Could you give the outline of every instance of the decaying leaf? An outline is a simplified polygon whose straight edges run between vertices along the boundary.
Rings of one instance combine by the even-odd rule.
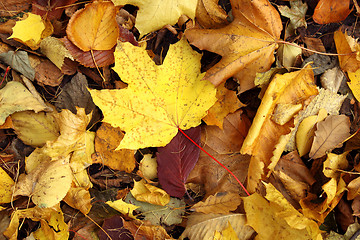
[[[348,117],[344,115],[334,115],[327,117],[324,121],[317,123],[314,140],[309,154],[310,158],[318,158],[324,156],[328,152],[337,147],[341,146],[343,141],[350,137],[350,121]]]
[[[0,125],[2,125],[7,117],[9,115],[16,112],[28,110],[34,110],[36,113],[40,111],[47,110],[48,108],[43,102],[39,102],[38,99],[31,94],[24,85],[19,82],[12,81],[8,83],[5,87],[0,90]]]
[[[223,231],[228,225],[230,223],[238,238],[245,240],[250,239],[254,233],[254,230],[250,227],[246,225],[246,219],[245,215],[241,214],[229,214],[225,215],[221,214],[201,214],[197,213],[189,216],[187,224],[185,231],[181,235],[180,239],[183,239],[187,237],[192,240],[213,239],[215,231]]]
[[[49,21],[45,21],[38,15],[32,13],[28,13],[26,18],[16,22],[16,24],[13,28],[13,34],[8,38],[12,38],[23,43],[29,47],[33,50],[39,48],[41,40],[49,36],[53,33],[53,27]]]
[[[259,107],[248,134],[243,144],[240,152],[243,154],[248,154],[252,155],[248,172],[248,191],[254,192],[260,180],[264,178],[266,174],[274,168],[281,155],[284,150],[288,140],[286,136],[290,133],[296,119],[294,117],[284,125],[280,125],[271,120],[272,114],[277,104],[304,104],[305,100],[314,95],[318,95],[318,91],[314,82],[314,77],[311,69],[308,65],[308,67],[298,71],[281,75],[276,75],[269,85],[262,100],[260,107]]]
[[[92,155],[93,163],[97,163],[105,165],[115,170],[124,171],[129,173],[133,171],[135,167],[135,159],[134,157],[135,151],[126,149],[122,149],[115,151],[116,148],[124,137],[124,133],[118,128],[113,127],[107,123],[103,123],[97,131],[95,138],[95,153]]]
[[[72,174],[69,163],[69,156],[65,158],[52,161],[48,160],[43,162],[36,168],[26,174],[21,174],[17,183],[15,186],[14,195],[15,196],[21,195],[26,196],[30,196],[35,204],[41,208],[48,208],[53,206],[61,201],[65,196],[70,188],[71,183],[73,179]]]
[[[139,7],[139,10],[137,14],[135,26],[139,31],[141,36],[146,34],[160,29],[166,25],[174,25],[178,20],[181,15],[186,15],[192,19],[196,18],[195,17],[195,12],[197,4],[197,1],[168,0],[112,0],[116,6],[130,4]],[[148,20],[151,19],[151,21]]]
[[[150,184],[145,183],[145,182],[146,181],[143,180],[139,181],[134,181],[134,186],[132,190],[130,190],[130,191],[134,198],[138,201],[146,202],[157,205],[162,206],[164,206],[169,203],[170,199],[170,196],[163,190]]]
[[[0,193],[0,203],[7,203],[11,202],[13,191],[12,191],[14,183],[14,182],[10,176],[0,167],[0,186],[1,184]]]
[[[241,202],[241,198],[239,194],[229,192],[226,192],[222,193],[218,193],[215,195],[211,195],[207,197],[205,201],[202,201],[195,204],[191,209],[197,212],[208,214],[215,213],[227,214],[231,211],[233,211],[239,206]]]
[[[162,186],[162,188],[172,196],[177,197],[183,197],[186,191],[185,183],[190,172],[194,167],[199,157],[200,149],[187,138],[179,131],[176,136],[164,147],[159,147],[157,152],[158,174],[159,181]],[[184,131],[190,138],[198,144],[200,144],[200,138],[201,128],[198,126]]]
[[[206,72],[204,79],[208,80],[216,86],[230,77],[234,76],[240,81],[240,93],[255,86],[254,85],[254,79],[257,72],[264,72],[268,70],[274,60],[273,54],[277,47],[276,41],[279,39],[282,27],[280,16],[274,7],[266,0],[256,0],[252,1],[242,0],[238,1],[232,0],[231,3],[233,11],[234,21],[222,28],[216,29],[191,29],[186,31],[185,35],[189,39],[190,43],[201,49],[205,49],[209,51],[214,52],[222,56],[222,60]]]
[[[129,43],[118,42],[115,54],[116,61],[114,69],[124,81],[129,84],[126,89],[114,90],[90,90],[94,102],[102,109],[104,116],[104,121],[122,129],[126,133],[118,148],[135,149],[152,146],[166,146],[177,133],[179,128],[184,130],[200,125],[202,117],[206,114],[206,110],[214,104],[216,91],[213,85],[206,81],[201,81],[203,76],[200,72],[200,55],[192,50],[184,38],[175,44],[171,45],[163,64],[158,66],[151,60],[144,49],[136,47]]]
[[[79,48],[83,51],[98,50],[109,50],[115,46],[119,32],[115,18],[116,13],[114,5],[112,2],[102,2],[94,1],[94,2],[87,4],[84,9],[80,9],[74,14],[72,16],[67,26],[66,32],[69,39]]]

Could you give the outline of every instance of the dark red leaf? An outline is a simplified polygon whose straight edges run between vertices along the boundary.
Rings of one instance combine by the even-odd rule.
[[[93,57],[90,51],[85,52],[80,49],[76,46],[66,37],[65,37],[61,39],[60,39],[65,45],[66,47],[75,59],[81,64],[87,67],[94,68],[97,66],[94,63],[94,58],[98,67],[102,67],[107,66],[115,62],[114,56],[113,52],[114,54],[115,47],[109,50],[93,50]]]
[[[124,240],[133,240],[134,238],[130,231],[127,229],[123,227],[123,221],[121,217],[117,215],[110,218],[104,220],[104,222],[102,226],[102,229],[98,230],[99,239],[102,240],[109,240],[108,235],[113,239]],[[103,232],[106,231],[107,235]]]
[[[196,146],[180,132],[179,132],[172,140],[169,144],[164,147],[159,147],[157,155],[158,171],[158,175],[159,181],[162,187],[166,192],[172,196],[177,197],[182,197],[185,193],[185,183],[188,176],[190,172],[194,167],[199,157],[200,149]],[[200,144],[200,138],[201,128],[197,127],[184,131],[190,138],[198,144]]]

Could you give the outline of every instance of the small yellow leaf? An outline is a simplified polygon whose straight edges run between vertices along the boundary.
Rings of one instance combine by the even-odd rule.
[[[216,101],[216,90],[210,82],[201,80],[204,74],[200,73],[200,63],[201,55],[194,51],[184,37],[178,42],[170,46],[169,50],[163,64],[158,66],[153,62],[144,49],[136,47],[129,43],[118,42],[115,53],[115,65],[114,69],[124,82],[128,83],[128,88],[117,90],[89,90],[96,105],[100,107],[104,115],[104,121],[115,127],[119,127],[126,133],[118,148],[136,149],[153,146],[159,147],[168,144],[177,133],[179,127],[183,130],[198,126],[208,110]]]
[[[327,111],[324,109],[320,109],[318,115],[316,115],[310,116],[304,119],[299,125],[298,130],[297,129],[295,140],[296,138],[296,144],[299,154],[300,158],[301,157],[308,153],[310,150],[315,132],[315,127],[316,123],[323,121],[327,116]]]
[[[111,207],[120,212],[123,214],[127,215],[135,219],[135,218],[133,215],[133,211],[140,207],[127,203],[120,199],[119,200],[111,201],[107,201],[106,204],[107,204]]]
[[[297,105],[286,103],[279,103],[281,104],[277,104],[271,117],[271,121],[272,120],[280,125],[283,125],[292,119],[296,113],[300,111],[303,107],[302,104],[295,104]]]
[[[13,191],[12,190],[14,183],[14,182],[10,176],[0,167],[0,187],[1,185],[0,192],[0,203],[7,203],[11,202],[12,195]]]
[[[68,59],[74,60],[72,56],[65,46],[63,42],[62,42],[57,38],[51,37],[49,36],[41,41],[40,46],[40,50],[46,57],[50,59],[52,63],[53,63],[61,70],[64,63],[65,58],[70,58]]]
[[[83,188],[79,187],[71,187],[63,200],[70,206],[75,209],[81,210],[80,211],[84,214],[88,214],[91,209],[92,206],[91,201],[91,197],[89,191]]]
[[[168,194],[163,190],[152,185],[144,183],[144,179],[140,181],[134,181],[134,188],[130,191],[136,200],[146,202],[157,205],[164,206],[169,203],[170,199],[170,195]]]
[[[52,25],[49,23],[47,23],[38,15],[30,13],[27,13],[27,18],[16,22],[16,24],[13,28],[13,34],[8,38],[13,38],[18,41],[22,42],[33,50],[36,50],[40,45],[42,39],[51,35],[53,31]]]

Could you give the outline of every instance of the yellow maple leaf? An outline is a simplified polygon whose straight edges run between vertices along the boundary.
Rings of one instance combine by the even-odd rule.
[[[174,25],[178,20],[181,15],[186,15],[194,20],[197,3],[197,1],[193,0],[188,1],[176,0],[112,0],[116,6],[121,5],[130,4],[139,7],[139,12],[138,10],[135,26],[139,31],[141,36],[142,36],[150,32],[158,30],[167,24]],[[148,20],[151,19],[151,21]]]
[[[51,35],[53,31],[53,28],[50,22],[46,22],[38,15],[30,13],[27,13],[27,18],[16,22],[16,24],[13,28],[13,34],[8,38],[12,38],[23,43],[29,47],[33,50],[39,48],[41,40]]]
[[[200,62],[201,54],[195,53],[183,37],[178,43],[171,45],[163,64],[158,66],[150,59],[145,50],[127,43],[118,42],[115,53],[115,65],[114,70],[118,73],[122,80],[128,83],[128,88],[117,90],[89,90],[96,105],[100,107],[104,115],[104,121],[115,127],[119,127],[126,132],[125,136],[117,149],[125,148],[135,149],[153,146],[158,147],[167,145],[177,133],[179,128],[185,130],[199,125],[206,112],[216,101],[216,90],[212,84],[207,81],[201,81],[203,76],[200,72]]]

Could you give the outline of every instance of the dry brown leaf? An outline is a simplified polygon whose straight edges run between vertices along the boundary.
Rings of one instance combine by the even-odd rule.
[[[118,128],[113,128],[110,124],[106,123],[102,123],[102,124],[96,133],[95,142],[95,152],[92,156],[93,163],[97,163],[105,165],[115,170],[125,171],[126,172],[131,173],[135,167],[135,160],[134,156],[135,152],[134,150],[122,149],[115,151],[116,148],[124,137],[124,133]]]
[[[288,141],[287,137],[294,125],[294,117],[284,125],[280,125],[274,122],[271,118],[274,110],[278,104],[304,104],[305,100],[311,96],[316,95],[318,91],[314,82],[314,77],[312,69],[308,67],[298,71],[281,75],[276,75],[268,87],[266,91],[248,134],[240,151],[243,154],[248,154],[252,156],[248,172],[248,191],[254,192],[259,182],[265,179],[266,175],[275,167],[283,152]]]
[[[31,4],[34,1],[30,0],[6,0],[6,2],[4,1],[3,0],[1,4],[0,2],[0,15],[3,17],[14,16],[23,11],[24,11],[29,8]]]
[[[208,110],[208,114],[203,118],[207,125],[215,125],[222,129],[223,127],[223,120],[229,113],[233,113],[234,112],[241,107],[246,106],[240,102],[235,91],[228,90],[224,85],[226,84],[222,83],[217,89],[216,98],[218,99],[216,103]]]
[[[229,23],[227,20],[228,15],[226,14],[225,10],[218,5],[218,0],[199,0],[198,3],[196,11],[196,19],[199,24],[204,28],[218,28],[223,27]]]
[[[87,67],[95,68],[97,64],[98,68],[99,67],[102,67],[107,66],[115,62],[114,53],[115,48],[108,50],[97,50],[89,51],[85,52],[83,51],[75,45],[68,39],[66,37],[62,39],[60,40],[62,40],[66,47],[75,59],[81,64]],[[95,66],[94,60],[96,64]]]
[[[203,148],[209,153],[226,166],[243,182],[246,180],[246,174],[249,162],[249,157],[238,153],[244,138],[250,125],[250,122],[246,115],[239,110],[234,113],[228,115],[224,120],[224,128],[222,130],[215,126],[207,126],[202,128],[202,134],[201,139]],[[200,152],[200,157],[194,168],[190,173],[187,182],[203,184],[208,195],[214,194],[217,192],[233,192],[245,194],[233,177],[229,175],[225,169],[219,166],[216,162],[203,152]]]
[[[116,11],[113,3],[108,1],[109,2],[101,2],[95,1],[91,3],[84,6],[86,8],[78,10],[75,14],[73,14],[67,26],[66,32],[69,39],[79,48],[83,51],[98,50],[110,50],[116,45],[117,39],[119,32],[117,24],[115,19]]]
[[[221,192],[223,193],[218,193],[214,195],[209,195],[211,196],[207,197],[205,201],[202,201],[195,204],[191,209],[197,212],[203,213],[206,214],[212,213],[216,214],[219,213],[223,214],[227,214],[231,211],[234,211],[241,203],[241,198],[239,194],[228,192]]]
[[[347,139],[350,135],[350,121],[348,117],[344,115],[332,115],[327,117],[324,121],[317,123],[317,129],[315,132],[315,136],[310,150],[309,157],[314,158],[319,158],[323,156],[328,152],[337,147],[341,146],[343,141]]]
[[[240,93],[255,86],[254,85],[254,79],[257,72],[264,72],[269,69],[274,60],[273,52],[278,47],[276,41],[279,39],[282,28],[280,16],[276,9],[266,0],[255,0],[251,1],[245,0],[232,0],[231,3],[233,11],[234,21],[222,28],[218,29],[193,29],[187,30],[185,34],[190,43],[201,49],[205,49],[218,54],[222,56],[222,60],[206,72],[204,79],[208,80],[216,86],[230,77],[235,76],[240,82]]]
[[[358,196],[360,196],[360,177],[353,179],[347,186],[348,191],[347,198],[349,200],[351,200]]]

